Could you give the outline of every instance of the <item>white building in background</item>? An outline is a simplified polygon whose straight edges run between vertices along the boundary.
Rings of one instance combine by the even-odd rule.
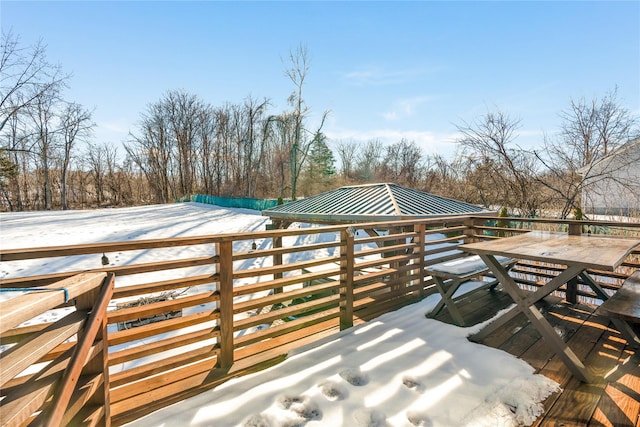
[[[580,170],[581,174],[585,177],[582,193],[582,209],[586,214],[623,215],[629,215],[640,216],[640,138],[636,138],[619,147],[608,155],[602,158],[593,164]]]

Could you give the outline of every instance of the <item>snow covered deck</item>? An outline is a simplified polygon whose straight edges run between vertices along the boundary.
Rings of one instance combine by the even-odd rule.
[[[635,354],[608,318],[598,315],[597,306],[589,304],[569,304],[557,297],[547,297],[540,306],[545,317],[598,378],[594,383],[586,384],[573,377],[561,361],[521,313],[511,322],[480,342],[485,345],[506,351],[530,364],[537,372],[558,383],[563,390],[546,398],[543,403],[545,411],[531,426],[553,425],[566,427],[593,426],[634,427],[640,424],[640,354]],[[513,302],[505,292],[484,292],[483,298],[462,302],[459,307],[471,324],[479,323],[487,320],[498,310],[508,307]],[[435,318],[448,323],[454,323],[446,310]]]

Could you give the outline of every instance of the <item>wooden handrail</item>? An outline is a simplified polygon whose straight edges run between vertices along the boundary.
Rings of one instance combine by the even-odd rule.
[[[3,387],[2,411],[0,411],[0,424],[4,426],[21,425],[29,419],[45,405],[50,396],[54,396],[54,405],[45,407],[32,421],[33,425],[59,426],[67,423],[72,415],[65,413],[69,401],[76,390],[81,371],[86,366],[89,353],[102,355],[102,361],[94,366],[91,373],[100,375],[102,383],[101,404],[108,406],[103,397],[108,396],[107,339],[106,310],[113,293],[114,276],[103,273],[84,273],[36,290],[24,289],[27,293],[2,302],[0,312],[0,321],[2,334],[22,323],[51,309],[71,301],[76,305],[76,310],[44,328],[40,333],[30,334],[0,355],[3,368],[0,377],[0,383]],[[14,378],[58,347],[67,347],[51,363],[37,373],[29,376],[23,381],[9,385]],[[75,334],[80,334],[79,342],[71,346],[62,343]],[[110,425],[107,408],[103,412],[102,425]],[[92,395],[88,395],[85,402],[73,406],[80,410]],[[96,336],[100,336],[100,342],[95,346]],[[66,414],[68,420],[62,420]]]
[[[68,278],[51,285],[46,285],[37,290],[0,302],[0,334],[36,316],[49,310],[64,304],[68,301],[92,290],[96,287],[96,281],[101,281],[106,277],[106,273],[84,273]],[[23,291],[29,291],[28,288]]]

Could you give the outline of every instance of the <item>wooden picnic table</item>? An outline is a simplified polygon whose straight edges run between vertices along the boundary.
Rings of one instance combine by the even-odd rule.
[[[640,244],[640,240],[636,239],[609,237],[598,237],[590,235],[571,235],[553,232],[531,232],[520,235],[488,241],[460,245],[461,250],[479,255],[492,271],[516,304],[514,308],[470,338],[479,341],[512,319],[519,313],[524,313],[528,319],[541,334],[543,338],[577,378],[584,382],[592,382],[592,377],[582,362],[559,336],[534,304],[574,278],[579,277],[604,301],[609,298],[602,288],[588,275],[587,269],[614,271],[633,250]],[[527,292],[520,288],[502,265],[496,260],[496,256],[504,256],[553,264],[565,265],[566,269],[556,277],[534,292]],[[615,326],[625,333],[633,333],[627,323],[614,320]]]

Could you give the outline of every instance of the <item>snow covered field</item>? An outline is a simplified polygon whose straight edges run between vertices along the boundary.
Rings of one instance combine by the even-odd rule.
[[[210,391],[158,411],[130,424],[143,427],[207,426],[285,427],[304,426],[452,426],[510,426],[529,425],[542,412],[541,401],[558,388],[557,384],[539,375],[526,363],[502,351],[469,342],[466,337],[480,327],[459,328],[424,317],[440,298],[434,295],[417,304],[406,307],[292,354],[285,362],[264,371],[228,382]],[[267,219],[255,211],[224,208],[193,203],[88,211],[0,213],[1,248],[12,248],[189,236],[264,229]],[[6,263],[0,267],[0,278],[40,274],[69,269],[95,268],[99,262],[95,257],[81,257],[72,265],[41,260]],[[110,254],[112,264],[125,265],[129,260],[119,254]],[[192,248],[174,248],[175,252],[196,250]]]

